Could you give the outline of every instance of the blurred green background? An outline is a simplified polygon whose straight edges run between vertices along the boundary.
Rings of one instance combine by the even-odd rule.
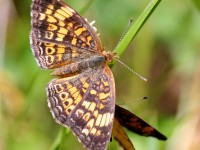
[[[147,78],[148,82],[143,81],[117,62],[112,70],[115,77],[117,94],[116,104],[122,103],[137,99],[144,96],[148,96],[148,100],[143,100],[122,105],[142,118],[167,136],[168,140],[164,142],[153,138],[142,137],[133,133],[127,132],[136,149],[141,150],[200,150],[200,2],[197,0],[163,0],[121,57],[122,61],[141,75]],[[31,0],[0,0],[0,17],[1,21],[0,26],[0,150],[46,150],[50,149],[56,138],[61,126],[55,123],[48,109],[45,88],[48,82],[53,78],[49,75],[51,71],[43,70],[37,66],[36,62],[32,54],[29,43],[30,21],[30,8]],[[117,44],[130,19],[136,20],[137,18],[148,4],[151,0],[96,0],[83,16],[91,21],[95,20],[98,31],[103,44],[106,49],[112,51]],[[77,140],[70,132],[66,137],[63,149],[83,149],[81,144]],[[88,1],[86,0],[64,0],[76,10],[80,11]],[[110,150],[121,149],[115,140],[109,146]]]

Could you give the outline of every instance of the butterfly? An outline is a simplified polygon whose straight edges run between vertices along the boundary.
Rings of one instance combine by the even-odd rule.
[[[128,145],[133,146],[126,134],[121,126],[123,126],[131,130],[142,135],[160,137],[164,139],[163,135],[140,119],[128,111],[116,105],[115,104],[116,97],[115,92],[115,84],[113,75],[108,65],[116,57],[115,53],[104,51],[104,49],[95,28],[89,22],[84,19],[72,8],[62,0],[32,0],[31,11],[31,22],[30,43],[34,57],[41,68],[54,70],[52,74],[57,77],[48,83],[46,90],[48,99],[48,106],[55,121],[65,127],[70,128],[73,133],[84,146],[87,150],[106,150],[111,138],[112,133],[114,136],[124,148]],[[119,136],[123,134],[129,142],[124,142]],[[130,116],[138,120],[135,121],[129,118]],[[145,129],[149,126],[148,130]]]

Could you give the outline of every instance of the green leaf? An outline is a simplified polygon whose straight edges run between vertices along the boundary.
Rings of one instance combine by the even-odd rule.
[[[126,33],[120,42],[114,50],[118,55],[119,56],[123,55],[122,54],[126,49],[130,43],[136,35],[147,20],[150,16],[152,13],[156,8],[161,0],[151,0],[147,7],[144,10],[135,22],[131,25]]]

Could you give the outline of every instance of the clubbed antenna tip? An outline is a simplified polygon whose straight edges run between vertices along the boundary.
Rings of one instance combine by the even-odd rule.
[[[137,76],[141,78],[142,80],[147,81],[147,79],[143,77],[129,67],[121,61],[119,59],[115,58],[115,59],[129,70]]]
[[[135,102],[146,99],[149,99],[146,97],[140,97],[140,98],[128,101],[124,102],[120,104],[117,105],[123,105]]]

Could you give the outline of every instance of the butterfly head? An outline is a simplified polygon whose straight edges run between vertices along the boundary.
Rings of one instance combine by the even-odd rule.
[[[115,53],[108,51],[104,51],[102,52],[105,58],[107,64],[108,64],[114,61],[115,59],[115,58],[119,57],[117,55],[117,53]]]

